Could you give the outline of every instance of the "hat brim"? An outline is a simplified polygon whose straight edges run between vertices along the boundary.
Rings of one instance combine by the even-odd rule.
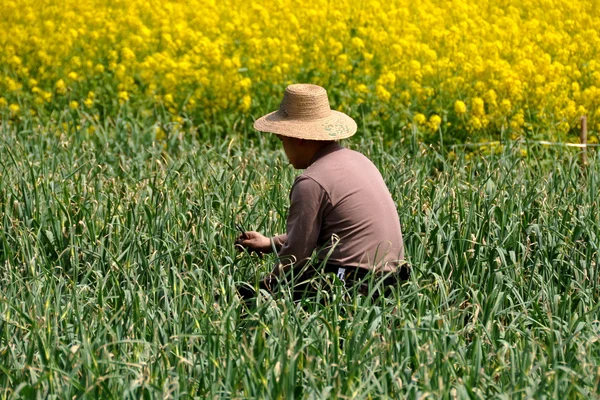
[[[357,124],[353,119],[344,113],[332,110],[329,116],[324,118],[312,120],[306,120],[294,119],[287,116],[278,109],[256,120],[253,125],[256,130],[273,133],[284,136],[308,140],[331,141],[347,138],[355,134],[357,130]]]

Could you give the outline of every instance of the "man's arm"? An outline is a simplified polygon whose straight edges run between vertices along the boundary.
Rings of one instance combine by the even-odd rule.
[[[292,264],[296,266],[304,264],[311,256],[313,252],[317,247],[322,225],[323,213],[329,199],[323,188],[316,182],[310,178],[301,176],[296,179],[291,191],[290,204],[286,226],[287,234],[278,236],[272,239],[275,245],[282,243],[278,252],[279,260],[273,270],[273,274],[279,276],[287,271]]]
[[[273,247],[275,248],[277,252],[279,252],[287,240],[287,233],[279,235],[278,235],[271,238],[271,242]]]
[[[245,248],[256,251],[262,253],[271,253],[273,250],[271,244],[271,240],[260,233],[255,231],[246,231],[241,234],[236,240],[235,244],[241,248]]]
[[[237,238],[236,243],[239,246],[263,253],[267,254],[275,251],[278,253],[287,240],[287,234],[278,235],[270,239],[258,232],[254,231],[245,231]]]

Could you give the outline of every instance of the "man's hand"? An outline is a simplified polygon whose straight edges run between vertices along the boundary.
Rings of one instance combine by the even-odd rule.
[[[247,231],[242,234],[237,238],[236,243],[236,247],[241,250],[241,249],[245,248],[250,251],[254,251],[260,253],[271,253],[272,251],[271,243],[270,239],[259,233],[254,231]]]

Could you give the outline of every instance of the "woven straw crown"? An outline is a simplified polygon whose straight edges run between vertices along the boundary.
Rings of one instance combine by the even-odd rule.
[[[264,116],[255,121],[254,128],[260,131],[274,133],[284,136],[310,140],[338,140],[352,136],[357,131],[357,126],[354,120],[345,114],[331,109],[326,90],[322,87],[310,84],[293,84],[286,88],[283,99],[278,110]]]

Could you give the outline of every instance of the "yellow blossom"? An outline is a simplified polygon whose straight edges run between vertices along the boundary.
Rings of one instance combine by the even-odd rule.
[[[17,104],[10,104],[9,109],[11,113],[15,115],[19,114],[20,110],[20,106]]]
[[[251,86],[252,82],[249,78],[245,78],[241,80],[239,84],[242,89],[247,89]]]
[[[481,119],[477,117],[472,117],[469,121],[470,128],[474,130],[477,130],[481,129],[483,125]]]
[[[472,107],[472,114],[479,117],[483,116],[485,114],[484,105],[484,100],[478,97],[474,97],[476,98],[473,98],[471,103]]]
[[[61,79],[59,79],[55,84],[55,89],[58,94],[66,94],[67,89],[65,84],[63,80]]]
[[[134,52],[129,48],[128,47],[124,47],[121,51],[121,55],[124,60],[132,60],[136,58],[136,56]]]
[[[467,109],[466,104],[462,101],[460,100],[456,100],[454,104],[454,110],[456,114],[461,115],[466,113]]]
[[[528,153],[527,150],[528,149],[523,148],[522,147],[519,151],[520,156],[522,157],[526,157]]]
[[[161,141],[166,139],[166,133],[161,127],[157,126],[156,129],[155,137],[157,141]]]
[[[478,118],[482,126],[478,133],[482,138],[497,134],[508,122],[516,133],[527,127],[550,137],[558,131],[573,134],[580,114],[588,114],[588,128],[600,126],[600,62],[596,61],[600,48],[600,30],[589,28],[598,25],[597,15],[590,11],[589,1],[570,0],[534,1],[507,0],[500,6],[483,2],[422,0],[416,7],[408,0],[385,2],[367,0],[359,6],[349,0],[340,0],[327,12],[323,1],[299,3],[291,0],[255,3],[243,8],[240,3],[190,0],[186,2],[158,2],[150,7],[141,0],[122,2],[99,2],[67,0],[59,2],[7,2],[1,18],[0,91],[7,104],[20,104],[25,111],[33,104],[44,105],[43,119],[67,107],[74,98],[87,107],[95,104],[109,112],[119,112],[101,102],[110,102],[113,89],[120,104],[127,102],[145,107],[157,100],[178,116],[180,106],[199,120],[222,113],[249,112],[247,95],[258,113],[280,94],[282,86],[306,80],[326,87],[337,108],[347,110],[365,101],[375,113],[366,112],[366,118],[393,117],[399,125],[413,124],[418,110],[445,116],[442,129],[452,125],[450,132],[473,129],[472,117]],[[98,97],[86,95],[90,91],[98,91]],[[295,35],[287,35],[291,26]]]
[[[8,91],[12,92],[16,92],[20,90],[21,90],[22,86],[18,81],[14,80],[9,77],[7,77],[6,80],[6,84]]]
[[[427,121],[427,119],[425,115],[421,113],[417,113],[414,117],[414,120],[417,124],[422,125],[426,123]]]
[[[244,95],[241,102],[240,108],[242,112],[246,112],[250,109],[252,101],[251,96],[247,95]]]
[[[484,98],[483,100],[488,104],[494,106],[496,106],[497,99],[497,95],[495,91],[492,88],[485,93]]]
[[[356,91],[359,93],[365,94],[369,92],[369,91],[368,87],[364,84],[360,84],[356,86]]]
[[[502,112],[506,114],[510,112],[512,107],[512,105],[509,99],[503,99],[501,102],[500,109],[501,107]]]
[[[384,88],[383,86],[379,85],[377,85],[376,88],[376,94],[378,97],[380,99],[385,102],[389,101],[391,97],[391,93]]]
[[[429,124],[428,124],[431,130],[435,131],[438,130],[442,121],[441,117],[439,115],[433,114],[429,119]]]
[[[522,112],[519,112],[513,116],[511,120],[510,126],[514,129],[518,129],[522,127],[525,124],[524,115]]]
[[[359,50],[364,48],[365,46],[364,42],[361,38],[357,37],[353,37],[351,40],[351,45],[355,48]]]
[[[122,104],[128,101],[129,99],[129,93],[126,91],[120,91],[118,94],[118,99],[120,104]]]

